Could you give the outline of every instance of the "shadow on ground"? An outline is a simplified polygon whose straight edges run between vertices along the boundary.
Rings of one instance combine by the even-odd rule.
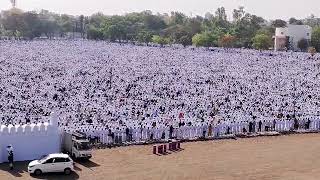
[[[36,179],[40,179],[55,180],[62,180],[60,179],[67,180],[74,180],[79,179],[79,175],[75,172],[73,172],[69,175],[65,175],[64,173],[49,173],[38,176],[32,175],[30,176]]]
[[[100,165],[96,163],[89,160],[85,161],[81,161],[77,162],[79,164],[87,168],[90,168],[99,167]]]
[[[10,170],[9,165],[9,163],[4,163],[0,164],[0,171],[3,171],[8,173],[15,177],[22,177],[23,172],[24,173],[27,173],[27,168],[29,161],[27,162],[15,162],[14,165],[14,169],[12,170]]]

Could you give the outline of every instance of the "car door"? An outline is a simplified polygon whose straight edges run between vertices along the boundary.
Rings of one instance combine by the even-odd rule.
[[[67,166],[67,164],[65,158],[56,158],[55,160],[56,172],[63,172],[64,170]]]
[[[69,168],[73,169],[74,167],[73,161],[69,158],[65,158],[65,160],[66,164],[65,162],[66,167],[64,168]]]
[[[55,172],[55,165],[54,163],[55,159],[53,158],[51,158],[47,160],[41,165],[41,168],[40,168],[43,173],[51,172]]]

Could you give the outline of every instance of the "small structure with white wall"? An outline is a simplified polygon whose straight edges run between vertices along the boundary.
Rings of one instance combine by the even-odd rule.
[[[285,49],[291,50],[295,50],[293,51],[299,50],[298,46],[298,42],[303,39],[305,39],[309,42],[311,41],[311,37],[312,29],[310,26],[306,25],[287,25],[287,27],[281,28],[276,28],[274,39],[274,47],[276,51],[283,50],[287,50]]]
[[[60,152],[60,133],[58,127],[58,118],[56,114],[52,113],[50,122],[48,123],[31,124],[19,125],[0,125],[0,163],[7,162],[8,158],[7,148],[8,144],[13,146],[14,157],[14,161],[21,161],[38,159],[42,156],[47,154]]]

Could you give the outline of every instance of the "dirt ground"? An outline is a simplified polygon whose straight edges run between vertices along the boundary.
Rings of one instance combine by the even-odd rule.
[[[294,180],[318,180],[320,176],[320,134],[305,134],[303,135],[296,135],[272,137],[263,137],[248,139],[228,140],[201,142],[186,143],[182,144],[183,151],[176,152],[163,156],[152,155],[152,146],[134,146],[94,151],[94,157],[91,161],[84,163],[76,164],[76,172],[69,176],[65,176],[62,174],[49,174],[38,177],[32,177],[26,171],[27,162],[18,163],[16,169],[12,172],[8,172],[6,164],[0,164],[0,180],[5,179],[79,179],[92,180],[96,179],[117,180],[172,180],[207,180]]]

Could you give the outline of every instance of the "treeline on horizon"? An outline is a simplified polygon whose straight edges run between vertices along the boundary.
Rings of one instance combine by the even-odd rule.
[[[311,43],[302,38],[297,45],[302,51],[306,51],[310,44],[319,52],[320,50],[320,19],[312,15],[304,19],[299,19],[291,18],[288,20],[277,19],[273,21],[268,21],[261,17],[249,13],[242,7],[233,10],[232,20],[228,20],[225,8],[220,6],[214,13],[206,13],[204,17],[200,16],[191,17],[179,12],[171,12],[171,14],[154,14],[150,11],[128,13],[124,15],[118,15],[108,16],[101,13],[97,13],[90,16],[75,16],[64,14],[57,14],[46,10],[25,12],[16,8],[1,12],[0,21],[0,37],[32,39],[44,36],[50,39],[54,37],[59,37],[63,38],[70,34],[78,33],[83,38],[97,40],[107,40],[113,42],[137,42],[149,44],[151,42],[159,44],[162,46],[168,44],[181,44],[185,46],[191,45],[209,47],[223,47],[267,49],[271,48],[273,45],[272,37],[277,27],[284,27],[288,24],[302,25],[303,24],[311,26],[313,30]]]

